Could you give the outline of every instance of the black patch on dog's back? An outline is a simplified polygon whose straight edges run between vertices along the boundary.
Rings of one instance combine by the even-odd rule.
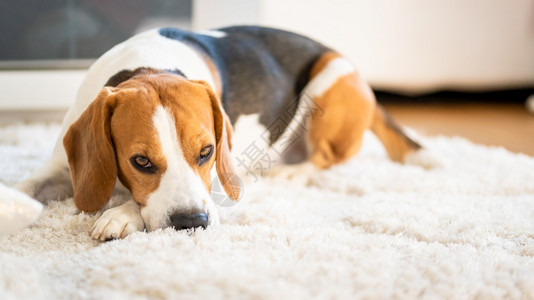
[[[159,70],[151,68],[142,67],[132,70],[124,70],[120,71],[108,79],[104,86],[115,87],[123,82],[128,80],[138,75],[145,74],[154,74],[166,72],[167,73],[171,73],[187,78],[183,72],[178,69],[168,70]]]
[[[134,76],[134,71],[130,70],[122,70],[114,75],[110,78],[108,80],[104,85],[104,86],[115,87],[119,85],[121,83],[129,79]]]
[[[163,71],[165,71],[169,73],[171,73],[181,76],[185,78],[187,78],[187,77],[181,70],[177,69],[167,70],[167,69]]]

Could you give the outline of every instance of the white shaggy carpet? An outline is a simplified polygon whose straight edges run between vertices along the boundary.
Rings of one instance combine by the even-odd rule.
[[[36,224],[17,233],[0,238],[0,299],[123,299],[198,298],[305,299],[309,298],[344,299],[364,298],[379,299],[399,298],[500,299],[534,299],[534,158],[513,154],[502,149],[478,146],[459,138],[424,138],[423,143],[434,153],[447,159],[446,167],[428,171],[414,166],[404,166],[388,161],[381,146],[368,134],[361,153],[347,164],[313,175],[313,186],[306,187],[282,180],[265,178],[246,187],[245,196],[236,207],[221,208],[222,226],[189,234],[168,229],[148,233],[136,233],[123,240],[100,243],[90,239],[88,232],[97,216],[77,213],[72,200],[49,204]],[[0,182],[9,186],[25,177],[48,157],[59,129],[59,124],[0,127]]]

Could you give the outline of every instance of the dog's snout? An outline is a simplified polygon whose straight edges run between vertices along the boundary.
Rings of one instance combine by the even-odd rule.
[[[204,213],[195,213],[191,214],[183,213],[173,214],[170,218],[171,224],[177,230],[189,229],[194,228],[202,227],[202,228],[206,229],[208,225],[208,216]]]

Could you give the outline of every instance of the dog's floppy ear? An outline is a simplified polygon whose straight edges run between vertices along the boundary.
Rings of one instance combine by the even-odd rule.
[[[111,116],[116,105],[117,101],[112,88],[105,87],[97,97],[70,127],[64,136],[63,143],[68,159],[74,191],[74,200],[77,208],[88,213],[100,210],[110,199],[115,185],[118,169],[111,137]]]
[[[226,114],[218,98],[207,83],[202,81],[194,81],[205,85],[211,101],[214,122],[216,141],[216,168],[219,180],[227,195],[234,201],[238,201],[242,195],[242,187],[234,169],[230,152],[232,146],[231,142],[232,134],[232,126],[229,118]]]

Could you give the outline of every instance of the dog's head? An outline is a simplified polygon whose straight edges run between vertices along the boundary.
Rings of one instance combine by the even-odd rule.
[[[211,182],[210,171],[215,164],[219,179],[228,196],[237,201],[241,193],[235,178],[230,156],[232,128],[229,120],[216,96],[205,82],[188,80],[178,75],[150,69],[139,69],[134,71],[121,72],[114,77],[118,82],[108,84],[91,104],[69,128],[63,140],[69,162],[74,190],[74,200],[80,210],[90,212],[100,210],[109,201],[118,176],[122,184],[130,190],[133,197],[140,205],[141,211],[147,230],[173,226],[186,228],[218,223],[218,214],[210,196]]]

